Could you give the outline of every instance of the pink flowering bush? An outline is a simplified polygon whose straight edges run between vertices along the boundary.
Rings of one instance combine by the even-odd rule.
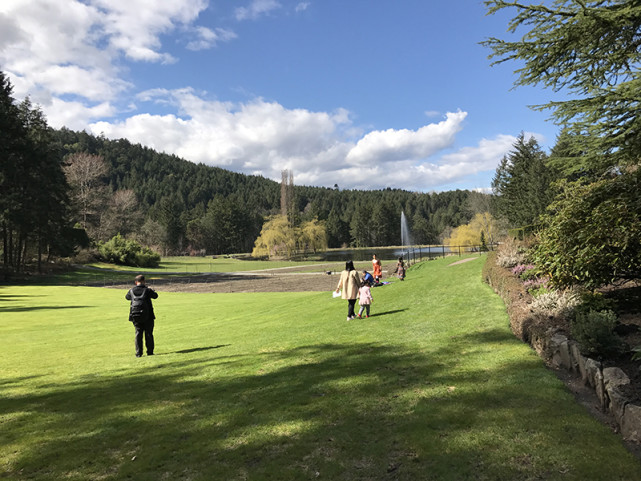
[[[511,271],[515,276],[520,277],[524,273],[535,268],[535,266],[531,264],[518,264],[512,268]]]
[[[529,279],[523,282],[523,285],[527,292],[532,294],[536,291],[547,289],[548,285],[548,278],[544,277],[538,278],[538,277],[533,279]]]

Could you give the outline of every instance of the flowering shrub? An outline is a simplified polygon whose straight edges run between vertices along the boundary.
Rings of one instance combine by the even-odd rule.
[[[519,277],[524,281],[534,280],[539,278],[539,271],[533,267],[532,269],[525,270]]]
[[[530,306],[533,312],[546,316],[556,316],[565,318],[569,318],[573,313],[575,309],[580,303],[580,296],[575,292],[571,290],[560,291],[554,290],[542,294],[535,298]]]
[[[525,262],[525,255],[522,248],[512,239],[507,239],[502,243],[501,243],[497,251],[496,264],[502,267],[511,268],[521,263]]]
[[[531,279],[526,280],[523,284],[524,288],[532,295],[532,291],[547,287],[548,279],[547,277],[537,278]]]
[[[520,277],[527,271],[533,270],[535,266],[531,264],[526,265],[524,264],[517,264],[517,265],[513,267],[511,271],[515,276]]]
[[[542,287],[528,289],[528,291],[532,297],[538,297],[542,295],[550,292],[549,288],[545,286],[540,286]]]

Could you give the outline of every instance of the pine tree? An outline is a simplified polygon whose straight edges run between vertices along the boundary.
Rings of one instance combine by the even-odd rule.
[[[526,141],[523,133],[521,133],[514,144],[512,149],[501,161],[492,182],[492,187],[495,194],[496,210],[501,216],[506,218],[511,225],[518,227],[526,226],[536,223],[540,215],[544,212],[552,197],[552,192],[550,184],[553,179],[553,174],[545,164],[546,156],[539,146],[535,138],[531,137]]]
[[[485,0],[490,15],[504,9],[515,9],[517,13],[509,24],[509,31],[514,33],[521,27],[528,29],[520,40],[512,41],[491,38],[482,43],[490,48],[497,63],[515,60],[523,66],[514,72],[519,74],[516,85],[543,85],[556,91],[564,90],[574,97],[569,100],[549,102],[536,108],[552,110],[553,117],[573,135],[568,140],[581,142],[576,149],[585,152],[580,158],[569,156],[566,160],[568,171],[576,170],[576,164],[603,172],[619,167],[638,163],[641,149],[641,118],[637,114],[641,109],[641,75],[639,71],[641,15],[641,3],[637,1],[611,0],[556,0],[549,5],[539,4],[523,4],[516,1]]]

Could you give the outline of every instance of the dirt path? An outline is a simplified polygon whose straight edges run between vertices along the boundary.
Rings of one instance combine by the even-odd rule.
[[[448,265],[448,267],[457,265],[471,261],[477,259],[477,257],[471,257],[469,258],[463,259],[455,262]]]
[[[218,273],[196,274],[166,279],[155,279],[148,277],[147,284],[157,290],[167,292],[222,293],[276,292],[303,292],[316,291],[329,292],[334,291],[339,281],[340,270],[329,270],[320,272],[296,272],[303,271],[309,268],[299,266],[294,268],[283,268],[270,270],[229,273]],[[132,285],[125,283],[107,286],[110,288],[127,289]],[[384,278],[395,267],[391,264],[387,266],[383,265]],[[340,269],[341,265],[333,264],[327,266]]]

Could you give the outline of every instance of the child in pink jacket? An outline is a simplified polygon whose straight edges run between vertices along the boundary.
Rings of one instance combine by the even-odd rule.
[[[365,281],[362,287],[359,288],[359,301],[360,309],[358,313],[358,317],[361,318],[364,311],[366,311],[366,315],[365,317],[369,318],[370,314],[370,306],[373,301],[373,298],[371,294],[370,285],[369,281]]]

